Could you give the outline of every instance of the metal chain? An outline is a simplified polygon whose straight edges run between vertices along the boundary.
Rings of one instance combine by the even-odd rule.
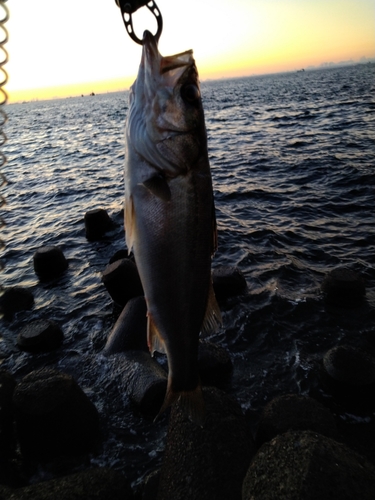
[[[0,69],[0,148],[6,143],[7,138],[3,130],[3,128],[7,120],[7,116],[4,107],[7,101],[7,94],[4,87],[8,79],[8,75],[4,67],[8,60],[8,54],[5,48],[5,45],[8,40],[8,32],[4,25],[9,20],[9,12],[4,0],[0,0]],[[0,149],[0,189],[6,185],[6,178],[1,170],[6,162],[6,158],[3,152]],[[0,192],[0,210],[5,204],[5,199]],[[0,213],[0,231],[6,225]],[[0,238],[0,251],[5,248],[5,242]],[[0,270],[3,270],[3,264],[0,259]],[[2,291],[2,286],[0,282],[0,294]]]

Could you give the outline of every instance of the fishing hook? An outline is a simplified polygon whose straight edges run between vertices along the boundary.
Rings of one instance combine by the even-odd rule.
[[[139,39],[135,33],[133,28],[132,15],[139,7],[146,6],[150,10],[155,17],[157,22],[157,31],[155,36],[157,43],[162,32],[163,24],[161,13],[154,0],[115,0],[118,7],[120,7],[121,12],[122,16],[127,32],[132,39],[138,44],[143,45],[143,40]]]

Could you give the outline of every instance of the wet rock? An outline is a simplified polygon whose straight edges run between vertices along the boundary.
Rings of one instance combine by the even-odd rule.
[[[108,265],[102,274],[102,281],[112,299],[119,305],[123,306],[132,298],[143,295],[143,290],[136,265],[129,259],[125,258],[116,261],[113,263]]]
[[[222,266],[216,268],[212,270],[212,274],[213,284],[215,295],[218,300],[221,300],[226,298],[244,293],[247,288],[247,286],[245,278],[241,271],[236,267],[232,267]]]
[[[243,493],[242,500],[330,500],[334,499],[347,500],[359,499],[368,500],[375,498],[375,470],[374,465],[344,445],[337,442],[330,438],[308,431],[296,431],[283,434],[264,444],[258,451],[249,468],[243,483]]]
[[[15,490],[11,496],[6,497],[7,500],[93,500],[132,500],[134,497],[129,484],[125,477],[119,472],[105,468],[96,468],[74,474],[43,482]]]
[[[352,270],[344,268],[337,268],[327,274],[322,284],[321,288],[325,295],[328,303],[335,305],[348,307],[349,306],[355,306],[359,304],[363,301],[366,292],[365,287],[365,282],[362,276]]]
[[[263,410],[258,427],[256,439],[258,446],[280,434],[290,430],[311,430],[333,438],[337,436],[337,430],[334,418],[329,410],[312,398],[298,395],[288,394],[273,399]]]
[[[139,489],[137,498],[139,498],[142,500],[156,500],[157,496],[158,487],[160,478],[160,469],[157,469],[146,476],[143,482],[140,486]],[[1,500],[1,496],[0,499]]]
[[[199,344],[198,359],[198,367],[202,385],[212,385],[221,388],[230,381],[233,369],[233,365],[228,351],[221,347],[210,342],[200,340]]]
[[[171,411],[165,451],[161,471],[157,500],[191,500],[195,499],[204,500],[240,500],[242,482],[254,451],[249,428],[237,402],[218,389],[214,388],[203,388],[203,392],[206,406],[206,418],[203,428],[198,426],[187,419],[180,408],[178,403],[174,404]]]
[[[14,497],[12,497],[14,490],[11,488],[1,485],[0,486],[0,500],[18,500]]]
[[[60,455],[73,456],[83,454],[93,450],[98,441],[99,435],[99,420],[98,413],[94,405],[70,375],[49,369],[41,369],[26,375],[16,387],[13,397],[17,433],[23,455],[29,457],[37,459],[50,459]]]
[[[59,247],[55,246],[46,246],[40,248],[35,252],[33,257],[34,271],[38,276],[40,280],[44,281],[52,279],[57,277],[61,275],[68,267],[68,263],[62,251]]]
[[[123,309],[112,330],[108,338],[102,354],[109,355],[131,350],[143,350],[148,352],[147,339],[147,316],[146,318],[147,309],[145,300],[143,296],[139,296],[129,300]]]
[[[53,321],[46,319],[39,319],[31,322],[22,328],[17,337],[17,344],[20,349],[31,352],[40,352],[53,350],[58,348],[61,344],[63,340],[63,333],[60,327]]]
[[[112,228],[113,224],[111,219],[105,209],[94,209],[85,213],[84,219],[86,235],[86,238],[91,241],[99,239],[108,231]]]
[[[13,408],[12,401],[15,385],[16,387],[16,381],[10,373],[4,370],[0,370],[0,461],[10,457],[14,448],[15,443],[13,425]],[[0,480],[2,475],[0,469]]]
[[[165,371],[148,352],[140,351],[128,351],[115,356],[116,369],[121,371],[123,388],[129,397],[142,413],[155,416],[160,409],[165,396],[167,384],[167,375]]]
[[[363,350],[347,345],[341,345],[331,349],[324,355],[321,373],[321,380],[326,389],[347,407],[370,408],[375,405],[375,358]]]
[[[31,309],[34,304],[34,299],[33,295],[31,291],[25,288],[21,287],[12,287],[5,289],[3,294],[0,298],[0,315],[3,314],[5,319],[10,320],[13,318],[14,314],[20,311],[27,310]]]
[[[120,249],[122,250],[118,250],[111,258],[110,257],[109,264],[111,264],[119,260],[126,258],[130,258],[132,257],[128,255],[128,251],[125,249]]]

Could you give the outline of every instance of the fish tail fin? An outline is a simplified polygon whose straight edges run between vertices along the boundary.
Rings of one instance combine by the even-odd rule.
[[[195,389],[187,391],[173,391],[170,381],[168,377],[168,385],[166,395],[162,406],[155,419],[156,421],[167,408],[177,402],[178,402],[184,415],[188,417],[190,421],[203,428],[206,413],[205,409],[205,405],[202,390],[200,382]]]

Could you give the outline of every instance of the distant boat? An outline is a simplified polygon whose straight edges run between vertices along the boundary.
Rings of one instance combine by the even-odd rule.
[[[303,69],[297,70],[297,73],[304,72],[305,72],[305,69],[301,68]]]
[[[92,92],[91,91],[90,96],[95,96],[95,94],[96,93]]]

